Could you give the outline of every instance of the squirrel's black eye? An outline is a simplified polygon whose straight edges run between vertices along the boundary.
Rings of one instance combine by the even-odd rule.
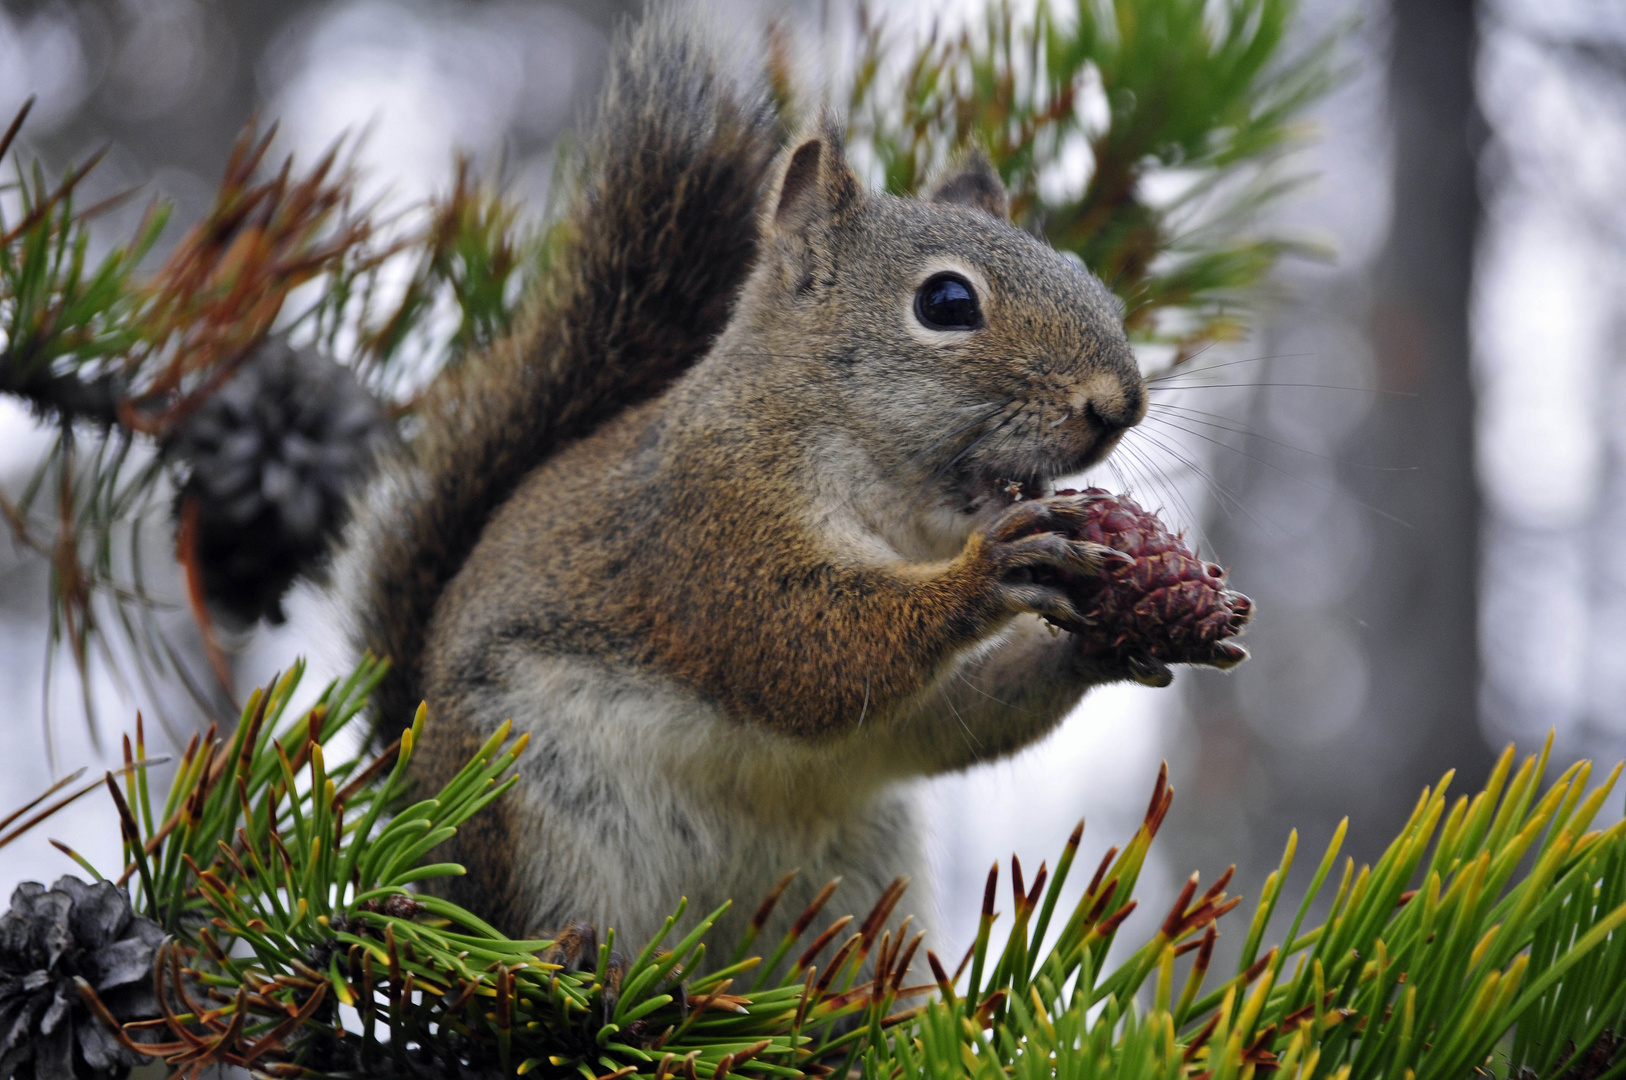
[[[941,273],[930,278],[920,288],[916,295],[915,314],[921,324],[933,330],[963,330],[976,329],[982,325],[982,319],[975,291],[969,282],[957,274]]]

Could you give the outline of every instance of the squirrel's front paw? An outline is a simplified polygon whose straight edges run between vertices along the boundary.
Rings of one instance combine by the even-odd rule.
[[[1051,498],[1023,501],[1012,506],[973,536],[970,553],[988,576],[998,602],[1007,613],[1036,613],[1059,625],[1077,621],[1081,617],[1066,589],[1055,580],[1057,570],[1069,575],[1095,575],[1107,564],[1133,562],[1129,556],[1101,543],[1075,538],[1083,523],[1084,508],[1077,499]]]

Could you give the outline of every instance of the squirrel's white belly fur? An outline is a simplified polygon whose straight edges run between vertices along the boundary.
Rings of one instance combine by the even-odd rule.
[[[843,879],[827,913],[864,915],[899,872],[923,882],[919,824],[913,785],[894,783],[871,745],[855,738],[817,745],[729,719],[711,702],[662,678],[614,672],[596,664],[560,656],[517,656],[505,689],[484,714],[509,717],[532,741],[517,765],[523,781],[509,797],[523,802],[518,819],[532,824],[535,833],[512,838],[529,856],[515,861],[524,876],[516,884],[538,903],[529,925],[546,928],[582,916],[614,929],[623,945],[648,941],[681,897],[687,898],[686,927],[730,899],[734,905],[720,922],[719,941],[733,941],[779,877],[798,870],[767,931],[772,941],[831,878]],[[920,911],[925,896],[914,896],[909,910]]]

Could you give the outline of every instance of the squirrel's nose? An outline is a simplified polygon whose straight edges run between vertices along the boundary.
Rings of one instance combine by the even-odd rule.
[[[1131,422],[1117,416],[1108,417],[1095,402],[1091,401],[1086,404],[1084,410],[1085,414],[1093,426],[1097,427],[1105,434],[1114,434],[1130,426]]]
[[[1146,409],[1146,393],[1144,383],[1137,373],[1121,380],[1116,393],[1091,395],[1084,405],[1083,411],[1093,424],[1099,427],[1103,435],[1112,436],[1138,424],[1144,416]]]

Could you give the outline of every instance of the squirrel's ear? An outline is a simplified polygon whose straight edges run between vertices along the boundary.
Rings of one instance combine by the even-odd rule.
[[[928,197],[933,202],[962,205],[982,210],[1003,221],[1009,218],[1008,195],[998,172],[980,148],[970,152],[958,165],[951,168],[932,185]]]
[[[811,133],[793,143],[776,174],[778,179],[766,205],[772,208],[767,224],[775,233],[805,233],[845,213],[860,199],[862,189],[845,158],[843,143],[838,127],[826,117]]]

